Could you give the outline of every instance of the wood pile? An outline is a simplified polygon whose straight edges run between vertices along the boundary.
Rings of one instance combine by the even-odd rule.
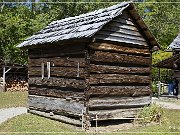
[[[6,91],[27,91],[28,89],[28,84],[27,79],[23,76],[13,75],[15,76],[8,76],[6,80]]]

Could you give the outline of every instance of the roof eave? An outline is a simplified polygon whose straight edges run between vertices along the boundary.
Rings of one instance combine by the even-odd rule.
[[[19,47],[19,48],[24,49],[32,49],[44,47],[47,47],[61,45],[72,44],[72,42],[77,43],[83,43],[81,42],[87,43],[92,42],[92,38],[91,37],[87,37],[85,38],[77,38],[79,39],[75,38],[76,39],[72,38],[73,39],[60,40],[56,42],[48,43],[39,44],[33,45],[28,45]]]
[[[130,3],[129,10],[130,15],[133,17],[137,24],[142,30],[143,34],[145,35],[146,39],[149,43],[151,45],[151,49],[155,51],[159,50],[161,48],[159,44],[156,39],[150,31],[146,24],[145,24],[143,20],[138,13],[133,3]],[[158,49],[153,49],[154,47],[158,47]]]

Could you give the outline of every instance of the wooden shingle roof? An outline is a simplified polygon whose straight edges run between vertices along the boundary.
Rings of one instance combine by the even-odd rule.
[[[180,50],[180,34],[178,34],[178,35],[168,47],[167,49],[170,50]]]
[[[153,35],[152,35],[147,27],[135,9],[134,5],[130,2],[122,2],[122,3],[103,9],[97,10],[93,12],[88,13],[73,17],[66,18],[61,20],[54,21],[51,23],[46,27],[34,35],[28,38],[22,43],[17,46],[18,47],[23,47],[36,46],[41,44],[50,43],[66,40],[73,39],[78,39],[89,38],[93,36],[95,34],[106,24],[116,17],[122,14],[122,13],[125,9],[129,8],[132,16],[136,21],[136,22],[142,30],[146,38],[151,46],[159,46]]]

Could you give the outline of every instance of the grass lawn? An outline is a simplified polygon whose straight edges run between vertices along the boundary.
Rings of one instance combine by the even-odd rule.
[[[55,134],[84,134],[86,133],[81,132],[80,128],[77,128],[71,125],[62,123],[57,121],[52,120],[45,118],[30,114],[23,114],[25,115],[18,116],[0,125],[0,132],[44,132],[44,134],[51,134],[45,132],[60,132],[58,133],[52,133]],[[135,133],[128,133],[129,134],[142,134],[140,133],[147,134],[151,134],[170,135],[173,133],[178,135],[180,132],[180,110],[166,110],[167,121],[168,122],[161,125],[146,126],[140,127],[134,127],[130,129],[126,130],[122,130],[115,133],[102,133],[105,134],[109,135],[120,134],[128,134],[126,133],[129,132],[137,132]],[[75,133],[73,132],[78,132],[79,130],[79,133]],[[34,133],[30,133],[28,134],[32,134]],[[37,134],[39,133],[35,133],[33,134]],[[64,132],[66,133],[61,133]],[[175,133],[178,132],[179,132],[179,133]]]
[[[169,134],[167,135],[175,134],[180,135],[180,110],[165,110],[165,114],[167,118],[167,122],[166,122],[161,125],[148,126],[144,127],[140,127],[132,129],[128,131],[124,131],[127,132],[149,132],[144,134],[152,134],[154,131],[154,134],[162,135],[166,135]]]
[[[27,98],[28,92],[1,92],[0,95],[0,108],[6,108],[13,107],[26,106],[27,102]]]
[[[84,134],[86,133],[82,132],[80,127],[78,128],[74,126],[56,121],[52,120],[42,117],[30,114],[24,114],[13,118],[8,121],[5,122],[0,125],[0,134],[16,134],[14,133],[6,133],[9,132],[32,132],[27,135],[32,134],[41,134],[43,133],[49,135],[51,131],[53,134]],[[117,128],[116,133],[103,133],[108,135],[121,134],[133,134],[131,135],[138,134],[156,134],[167,135],[175,134],[180,135],[180,110],[165,110],[165,114],[167,118],[167,122],[162,124],[163,125],[143,126],[139,127],[135,126],[127,130],[120,130]],[[15,107],[22,106],[26,106],[27,98],[27,92],[3,92],[5,93],[0,93],[0,108]],[[103,127],[106,128],[112,128],[110,127]],[[59,132],[57,133],[53,133],[54,132]],[[135,132],[136,133],[131,133],[131,132]],[[41,132],[41,133],[37,133],[37,132]],[[24,134],[26,133],[22,133],[20,134]],[[74,133],[77,132],[79,133]],[[21,133],[16,133],[19,134]]]
[[[54,120],[52,120],[42,117],[30,114],[24,114],[13,118],[6,122],[0,125],[0,132],[23,132],[20,134],[25,134],[25,132],[41,132],[38,134],[42,134],[44,131],[44,134],[51,134],[47,132],[60,132],[56,134],[62,134],[62,133],[63,132],[67,132],[63,134],[69,134],[69,132],[79,131],[78,130],[74,128],[76,127],[68,124],[65,124]],[[31,134],[36,135],[39,133],[28,133],[28,135]],[[7,134],[15,134],[13,133],[4,133]],[[57,133],[53,133],[53,135],[55,134]],[[21,133],[16,133],[19,134]]]

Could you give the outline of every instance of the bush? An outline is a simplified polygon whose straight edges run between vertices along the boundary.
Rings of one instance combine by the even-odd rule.
[[[138,123],[141,124],[145,125],[149,123],[153,123],[153,122],[161,124],[162,123],[166,122],[166,120],[167,120],[165,116],[165,112],[162,107],[159,106],[153,103],[154,104],[152,104],[149,106],[145,106],[138,114],[138,118],[141,118],[139,119],[138,119]]]
[[[158,83],[157,81],[153,81],[152,84],[152,90],[153,94],[157,94],[158,92],[157,82]]]

